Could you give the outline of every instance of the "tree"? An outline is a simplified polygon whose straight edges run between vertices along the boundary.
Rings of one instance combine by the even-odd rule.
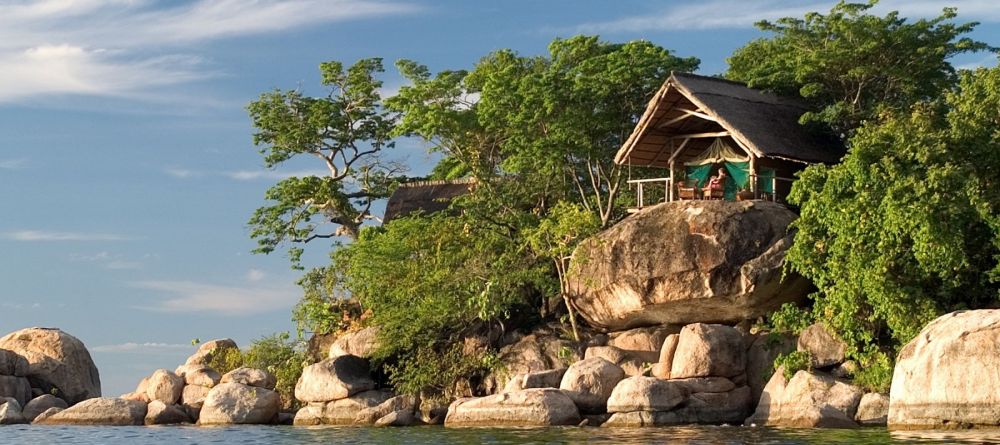
[[[860,359],[865,370],[870,362],[889,366],[897,348],[914,337],[927,322],[948,311],[996,305],[1000,292],[1000,180],[1000,68],[963,73],[958,89],[941,99],[914,105],[908,112],[887,113],[861,127],[851,139],[851,150],[840,165],[808,167],[794,185],[789,200],[801,206],[801,217],[793,224],[797,232],[787,257],[791,268],[814,281],[820,291],[814,296],[813,316],[831,326],[851,345],[851,354]],[[883,380],[872,386],[887,386],[891,372],[883,372]]]
[[[383,152],[395,145],[390,139],[394,117],[382,107],[379,91],[383,83],[376,76],[383,71],[381,59],[363,59],[346,69],[338,62],[327,62],[320,65],[323,85],[330,89],[326,97],[309,97],[296,90],[288,91],[276,90],[262,95],[247,107],[256,130],[253,139],[263,156],[265,166],[271,168],[303,156],[317,157],[328,174],[324,176],[291,177],[280,181],[266,192],[265,197],[271,204],[258,208],[250,219],[251,235],[258,243],[257,253],[269,253],[283,243],[293,244],[288,253],[296,267],[302,251],[300,245],[316,239],[326,239],[342,236],[355,240],[364,221],[377,218],[369,212],[374,201],[387,197],[401,169],[399,165],[384,161]]]
[[[401,70],[414,84],[400,90],[400,96],[389,101],[390,107],[405,114],[398,131],[432,140],[437,149],[445,152],[450,166],[459,163],[465,166],[465,171],[485,185],[484,191],[502,196],[495,188],[506,186],[519,206],[531,206],[539,214],[560,200],[567,199],[580,204],[599,218],[604,227],[621,215],[618,200],[623,180],[623,167],[613,163],[614,155],[628,137],[649,99],[672,71],[692,71],[698,67],[698,58],[678,58],[669,51],[643,40],[619,44],[603,42],[591,35],[552,41],[548,57],[524,57],[511,50],[500,50],[483,58],[471,72],[447,71],[432,78],[426,68],[411,62],[402,62]],[[508,180],[512,176],[518,178],[515,184]]]
[[[788,95],[801,95],[818,110],[804,114],[801,122],[825,124],[842,136],[848,136],[865,121],[878,117],[883,109],[905,110],[919,101],[937,98],[955,83],[957,72],[947,60],[957,54],[992,49],[984,43],[962,36],[972,31],[977,23],[954,24],[956,9],[946,7],[939,17],[909,22],[894,11],[882,17],[866,13],[878,2],[874,0],[864,4],[839,2],[825,15],[811,11],[802,18],[785,17],[774,22],[760,21],[757,27],[774,35],[756,40],[737,50],[728,60],[729,67],[726,77],[747,83],[751,88],[762,88]]]

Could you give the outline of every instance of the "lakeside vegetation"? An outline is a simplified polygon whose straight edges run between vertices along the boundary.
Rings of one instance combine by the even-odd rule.
[[[608,43],[592,35],[553,40],[547,55],[530,57],[505,49],[486,55],[472,69],[436,72],[407,59],[395,65],[409,84],[392,97],[382,98],[382,59],[364,59],[350,66],[328,61],[319,67],[327,96],[309,97],[296,90],[267,92],[247,107],[257,132],[254,137],[268,168],[299,158],[313,158],[331,173],[323,177],[288,178],[274,185],[249,222],[260,254],[285,250],[296,268],[305,247],[330,250],[330,265],[303,272],[303,298],[293,315],[302,332],[325,334],[366,324],[379,326],[379,346],[373,359],[400,393],[449,394],[457,380],[487,375],[497,364],[493,343],[471,355],[463,354],[463,339],[526,328],[550,319],[575,320],[565,293],[565,260],[579,241],[625,217],[626,171],[612,161],[653,93],[673,71],[695,72],[700,62],[648,42]],[[967,37],[976,24],[956,24],[953,9],[934,19],[910,21],[893,14],[871,15],[871,4],[838,4],[830,12],[758,24],[770,34],[735,51],[724,76],[753,87],[802,98],[818,111],[803,115],[801,124],[839,136],[849,150],[839,165],[807,167],[796,182],[789,200],[800,209],[795,243],[788,256],[788,268],[809,278],[819,287],[808,307],[785,306],[768,321],[777,330],[795,331],[820,319],[850,345],[849,355],[861,363],[858,381],[871,389],[887,389],[896,350],[936,315],[957,309],[995,306],[1000,295],[1000,202],[1000,68],[958,72],[948,60],[958,54],[996,49]],[[406,166],[394,161],[394,141],[402,137],[420,138],[443,157],[427,179],[475,178],[473,193],[454,200],[450,212],[401,218],[379,226],[370,208],[407,178]],[[293,348],[285,337],[269,355],[287,361]],[[809,362],[793,356],[783,361],[804,366]]]

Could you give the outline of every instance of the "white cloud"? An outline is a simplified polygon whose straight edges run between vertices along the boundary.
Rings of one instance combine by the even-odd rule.
[[[107,233],[62,232],[58,231],[28,230],[22,230],[1,234],[2,238],[17,241],[33,242],[54,241],[123,241],[134,240],[134,237],[117,234]]]
[[[180,178],[182,179],[200,175],[200,172],[188,169],[170,167],[170,168],[163,169],[165,173],[176,178]]]
[[[188,350],[194,348],[189,344],[176,344],[153,342],[145,342],[141,343],[133,342],[126,342],[126,343],[107,345],[102,345],[91,348],[90,351],[108,353],[129,353],[152,354],[157,354],[169,351]]]
[[[26,167],[28,162],[26,158],[18,158],[14,159],[6,159],[0,160],[0,169],[9,170],[13,170],[22,169]]]
[[[0,67],[0,103],[19,101],[35,97],[67,94],[120,97],[142,100],[154,100],[171,95],[150,93],[161,87],[217,77],[220,73],[199,56],[193,54],[198,44],[209,40],[292,30],[325,23],[412,13],[419,9],[409,3],[375,0],[197,0],[184,3],[146,0],[45,0],[34,2],[0,2]]]
[[[132,270],[141,269],[143,265],[141,262],[128,260],[122,254],[112,254],[106,251],[102,251],[95,254],[72,254],[68,256],[71,261],[98,263],[107,269],[116,270]],[[148,259],[148,256],[143,257]]]
[[[246,277],[247,281],[252,282],[258,282],[262,280],[266,277],[266,273],[264,271],[257,269],[251,269],[247,272]]]
[[[159,312],[186,313],[211,313],[234,316],[248,315],[289,308],[298,300],[297,290],[291,286],[280,288],[268,288],[257,286],[228,286],[185,281],[142,281],[131,283],[133,287],[167,294],[167,297],[149,306],[143,306],[137,308]]]
[[[767,0],[750,2],[739,0],[708,0],[699,2],[691,2],[664,10],[599,22],[585,23],[572,28],[571,32],[601,33],[642,32],[698,29],[749,28],[759,20],[772,20],[783,17],[801,17],[809,11],[826,12],[837,2],[830,1],[814,1],[804,2],[788,0]],[[958,7],[959,20],[991,22],[1000,21],[1000,10],[994,0],[954,0],[943,4],[939,1],[927,0],[906,1],[902,0],[883,0],[874,9],[875,13],[882,14],[892,10],[898,10],[902,16],[916,18],[938,16],[944,6]]]
[[[324,176],[329,173],[325,171],[315,170],[291,171],[257,170],[239,170],[241,171],[224,172],[221,174],[232,179],[244,181],[263,179],[277,180],[286,179],[291,177]]]

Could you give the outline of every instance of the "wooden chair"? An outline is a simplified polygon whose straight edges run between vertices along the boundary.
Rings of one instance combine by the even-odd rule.
[[[703,199],[712,200],[720,200],[724,198],[725,184],[729,177],[723,177],[718,181],[718,185],[714,188],[707,186],[702,189],[703,195]]]
[[[677,190],[679,194],[677,195],[679,200],[691,200],[698,199],[698,193],[697,180],[692,178],[690,179],[686,179],[682,184],[678,184]]]

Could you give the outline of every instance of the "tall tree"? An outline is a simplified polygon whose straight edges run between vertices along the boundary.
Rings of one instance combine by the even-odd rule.
[[[729,67],[726,77],[747,83],[750,87],[767,89],[789,95],[800,95],[816,107],[816,111],[802,115],[802,122],[824,124],[846,137],[864,121],[877,117],[882,108],[904,110],[918,101],[935,98],[956,83],[956,71],[947,60],[956,54],[991,49],[988,45],[963,36],[972,31],[977,23],[955,24],[956,8],[945,8],[939,17],[909,22],[894,11],[882,16],[867,13],[878,1],[873,0],[864,4],[840,2],[826,14],[811,12],[803,18],[785,17],[774,22],[760,21],[757,27],[773,35],[750,42],[728,58]]]
[[[833,327],[851,346],[853,356],[862,359],[864,370],[877,363],[888,364],[897,347],[911,339],[929,321],[947,311],[996,305],[1000,296],[1000,196],[1000,116],[1000,68],[963,73],[958,90],[937,101],[916,104],[909,112],[885,114],[879,123],[872,122],[861,127],[851,141],[851,150],[840,165],[807,168],[793,187],[789,200],[801,206],[801,217],[793,224],[798,233],[787,257],[792,268],[812,280],[819,287],[812,314]],[[873,387],[887,387],[892,368]]]
[[[255,129],[253,140],[260,149],[266,167],[271,168],[301,157],[316,157],[327,174],[322,176],[291,177],[280,181],[268,190],[265,196],[270,204],[257,209],[249,221],[252,237],[259,243],[255,252],[268,253],[284,243],[290,244],[289,253],[296,266],[302,252],[301,245],[316,239],[326,239],[342,236],[356,240],[363,222],[376,218],[370,211],[374,201],[386,197],[402,167],[384,160],[384,151],[394,146],[390,137],[394,118],[382,106],[379,90],[383,84],[377,77],[383,70],[381,59],[362,59],[347,69],[339,62],[332,61],[321,64],[322,84],[330,90],[324,97],[309,97],[296,90],[277,90],[263,94],[247,107]]]

